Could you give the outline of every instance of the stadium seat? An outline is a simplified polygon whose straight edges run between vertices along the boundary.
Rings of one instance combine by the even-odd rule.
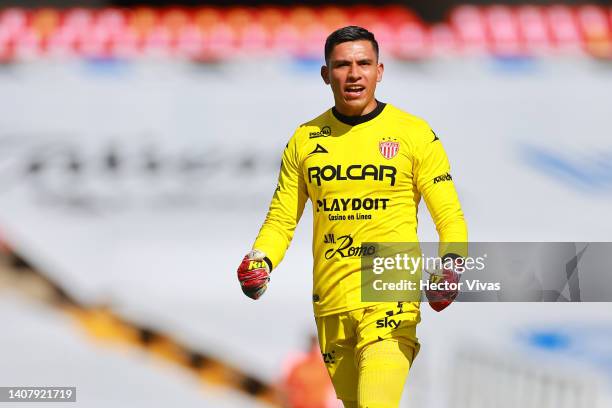
[[[46,8],[30,10],[19,8],[0,9],[0,48],[4,58],[36,58],[48,55],[56,57],[82,55],[86,57],[111,56],[115,53],[122,58],[132,58],[140,55],[193,56],[199,54],[202,60],[231,58],[240,55],[291,55],[310,58],[319,55],[322,42],[331,31],[350,24],[361,25],[375,32],[384,53],[410,59],[446,55],[480,55],[488,53],[506,56],[518,55],[545,56],[561,53],[580,54],[585,52],[597,58],[610,58],[612,39],[612,9],[594,5],[571,6],[565,5],[542,6],[528,5],[515,6],[497,5],[488,6],[460,5],[451,10],[447,22],[432,25],[424,24],[416,14],[406,7],[394,5],[376,7],[367,5],[344,7],[330,5],[319,7],[262,7],[257,9],[243,6],[156,9],[149,6],[131,9],[109,8],[98,9],[73,8],[64,10]]]
[[[550,53],[552,49],[552,44],[550,30],[541,7],[531,6],[519,6],[516,12],[519,34],[524,44],[525,53],[531,55],[545,55]]]
[[[506,6],[501,6],[497,5],[488,7],[484,9],[484,16],[487,27],[488,34],[490,39],[489,46],[490,51],[495,55],[508,56],[515,56],[523,53],[522,44],[519,38],[519,32],[517,18],[513,8]]]
[[[586,51],[592,55],[599,58],[612,58],[612,42],[610,30],[612,24],[609,20],[605,8],[592,5],[581,6],[577,10],[577,16],[579,25],[584,41]]]
[[[473,6],[459,6],[451,12],[450,21],[452,29],[456,32],[462,51],[469,54],[474,53],[481,53],[487,50],[488,44],[486,25],[480,8]]]
[[[563,52],[574,51],[581,48],[581,35],[577,25],[577,20],[572,8],[562,5],[556,5],[546,8],[545,14],[552,34],[552,38],[557,51]]]
[[[331,32],[337,29],[349,25],[349,18],[348,14],[345,9],[339,7],[333,6],[326,6],[321,9],[319,13],[320,17],[320,21],[325,27],[327,31]]]

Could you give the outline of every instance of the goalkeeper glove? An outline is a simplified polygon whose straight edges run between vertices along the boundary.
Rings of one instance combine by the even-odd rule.
[[[245,295],[255,300],[262,296],[267,288],[267,284],[270,280],[271,262],[266,256],[264,252],[254,249],[247,254],[243,259],[237,271],[238,279],[241,285],[242,290]]]
[[[450,305],[456,298],[459,292],[458,286],[459,288],[460,275],[456,270],[456,260],[454,257],[451,264],[447,258],[446,262],[443,262],[443,268],[440,274],[430,273],[429,285],[425,292],[430,305],[435,311],[440,312]],[[437,289],[429,289],[434,283]]]

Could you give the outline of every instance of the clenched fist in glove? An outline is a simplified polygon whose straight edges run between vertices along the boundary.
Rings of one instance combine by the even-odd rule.
[[[270,261],[266,256],[264,252],[254,249],[247,254],[243,259],[237,271],[237,275],[243,292],[246,296],[256,300],[263,295],[267,288],[267,284],[270,280],[270,273],[272,266]]]
[[[429,285],[425,292],[430,305],[435,311],[440,312],[450,305],[456,298],[459,292],[459,283],[461,275],[457,271],[457,269],[462,269],[456,266],[458,257],[443,262],[443,267],[440,273],[430,273]]]

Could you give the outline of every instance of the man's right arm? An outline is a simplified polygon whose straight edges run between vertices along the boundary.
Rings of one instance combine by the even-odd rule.
[[[272,199],[267,215],[253,246],[253,250],[246,255],[239,266],[237,273],[242,290],[245,295],[253,299],[257,299],[265,293],[272,268],[280,263],[292,239],[294,231],[303,212],[308,195],[300,168],[300,161],[297,148],[298,129],[287,145],[283,154],[277,187]]]
[[[303,212],[308,195],[302,172],[300,168],[300,161],[298,149],[297,135],[300,130],[298,129],[287,145],[284,151],[276,190],[271,201],[267,215],[253,246],[254,249],[264,252],[274,268],[280,263],[293,237],[294,231]]]

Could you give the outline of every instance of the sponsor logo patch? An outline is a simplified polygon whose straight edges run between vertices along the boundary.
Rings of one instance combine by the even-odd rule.
[[[452,175],[451,177],[450,173],[445,173],[445,174],[438,176],[433,179],[433,184],[436,184],[440,182],[447,181],[451,181],[452,179]]]
[[[395,186],[395,181],[397,170],[395,167],[382,165],[377,166],[372,164],[361,165],[359,164],[355,164],[345,167],[338,165],[329,165],[322,167],[315,166],[308,168],[308,179],[309,183],[313,183],[313,179],[319,187],[323,181],[340,180],[364,180],[371,179],[377,181],[383,181],[388,180],[391,186]]]
[[[322,358],[323,356],[324,363],[329,364],[335,364],[336,360],[335,359],[335,350],[331,350],[333,351],[326,353],[322,353]]]
[[[309,134],[309,138],[312,138],[327,137],[331,136],[331,128],[328,126],[324,126],[317,132],[310,132]]]
[[[399,151],[399,142],[392,140],[383,139],[379,143],[379,150],[384,158],[389,160],[395,157]]]
[[[325,253],[325,257],[328,261],[337,255],[341,258],[368,256],[372,255],[377,251],[374,245],[353,245],[354,241],[350,234],[338,237],[334,237],[334,234],[327,234],[324,239],[324,243],[331,244],[338,244],[329,249]]]
[[[316,200],[316,212],[344,211],[371,210],[386,210],[390,199],[386,198],[363,198],[365,199],[357,198],[324,198]]]

